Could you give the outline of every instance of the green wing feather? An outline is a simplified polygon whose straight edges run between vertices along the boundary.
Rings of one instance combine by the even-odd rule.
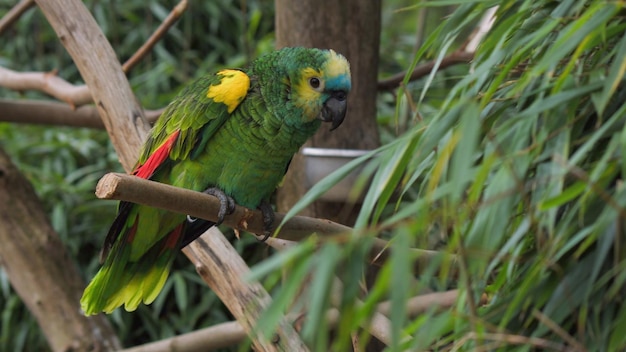
[[[101,312],[109,313],[122,304],[128,312],[135,310],[140,303],[150,304],[161,290],[168,276],[171,265],[178,250],[186,224],[184,215],[170,213],[159,209],[121,201],[117,216],[106,238],[103,251],[104,264],[85,290],[80,305],[87,316]],[[165,111],[154,127],[143,149],[134,173],[141,177],[178,185],[172,181],[171,168],[177,163],[193,159],[195,150],[201,150],[228,118],[230,114],[245,97],[249,84],[249,77],[241,71],[228,70],[198,79],[181,92]]]
[[[351,87],[349,65],[345,58],[331,51],[301,48],[285,48],[253,61],[245,73],[238,70],[224,70],[196,81],[182,91],[166,110],[155,126],[144,147],[134,174],[141,177],[176,186],[201,191],[209,187],[219,187],[240,205],[252,208],[269,198],[282,178],[284,171],[292,156],[319,127],[322,121],[332,122],[334,128],[342,121],[346,110],[346,97]],[[196,230],[185,221],[185,216],[146,206],[122,202],[117,216],[107,236],[103,252],[105,259],[103,267],[86,289],[81,300],[82,307],[86,314],[95,314],[102,311],[110,312],[122,304],[128,310],[133,310],[141,303],[150,303],[162,288],[168,275],[173,259],[188,231]]]

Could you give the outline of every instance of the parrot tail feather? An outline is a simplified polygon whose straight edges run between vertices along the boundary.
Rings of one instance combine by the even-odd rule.
[[[110,313],[117,308],[123,305],[126,311],[135,311],[140,304],[151,304],[162,290],[170,271],[172,263],[176,255],[183,232],[184,224],[180,224],[156,244],[135,262],[130,262],[130,247],[116,244],[106,262],[90,283],[85,290],[81,299],[81,307],[86,315],[93,315],[101,312]]]

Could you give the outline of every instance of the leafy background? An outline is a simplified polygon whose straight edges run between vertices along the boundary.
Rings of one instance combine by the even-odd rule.
[[[294,208],[294,213],[357,164],[367,163],[362,179],[372,178],[353,235],[316,246],[311,240],[256,267],[255,272],[279,298],[263,318],[268,330],[285,305],[312,305],[311,311],[323,311],[331,305],[329,285],[336,275],[344,283],[338,303],[341,314],[336,338],[330,342],[324,319],[305,320],[302,337],[315,351],[347,350],[351,332],[360,332],[363,344],[369,337],[359,327],[370,317],[377,302],[391,299],[392,350],[568,350],[618,350],[626,348],[626,336],[624,220],[625,118],[626,23],[620,1],[384,1],[380,78],[405,70],[409,73],[419,61],[438,60],[461,47],[486,10],[498,4],[497,18],[469,65],[458,65],[403,85],[397,92],[380,92],[378,118],[384,146],[320,183]],[[116,204],[94,200],[93,185],[103,173],[120,169],[104,131],[0,124],[0,143],[32,181],[50,213],[54,225],[88,279],[97,269],[96,255]],[[149,57],[129,74],[130,82],[145,108],[162,108],[186,80],[221,66],[239,66],[273,47],[273,3],[269,1],[195,2]],[[181,258],[158,301],[131,314],[118,310],[110,316],[124,344],[130,346],[175,335],[231,319],[217,298],[200,281],[185,259]],[[0,65],[21,71],[58,69],[61,76],[76,83],[80,78],[39,11],[31,11],[0,39]],[[122,60],[132,54],[175,3],[86,1]],[[46,344],[35,323],[0,271],[0,350],[45,350]],[[457,304],[449,310],[432,309],[418,317],[408,316],[404,305],[411,296],[458,288]],[[361,284],[374,235],[388,239],[393,256],[378,269],[377,281],[366,291]],[[248,261],[254,264],[271,254],[246,236],[235,244]],[[417,256],[411,248],[435,249],[443,254],[416,267]],[[292,289],[309,277],[315,282],[297,296]],[[278,279],[286,266],[292,268],[285,282]],[[2,97],[17,97],[17,93],[1,90]],[[2,0],[0,8],[8,9],[13,3]]]

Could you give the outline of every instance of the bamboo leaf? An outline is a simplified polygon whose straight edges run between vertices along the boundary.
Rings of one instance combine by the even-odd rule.
[[[552,198],[541,201],[538,205],[538,210],[543,211],[556,207],[561,206],[579,196],[586,190],[587,186],[586,182],[576,182],[571,186],[567,188],[560,194]]]
[[[626,37],[622,37],[621,41],[617,44],[615,58],[610,67],[602,92],[597,94],[591,95],[599,115],[603,115],[606,107],[609,101],[619,86],[624,80],[624,75],[626,71]]]
[[[328,344],[328,338],[329,331],[327,321],[324,315],[329,306],[329,295],[339,260],[341,259],[341,250],[335,243],[328,243],[322,247],[317,256],[318,263],[311,282],[309,288],[308,300],[306,306],[308,311],[302,332],[303,338],[308,341],[319,350],[324,350]]]

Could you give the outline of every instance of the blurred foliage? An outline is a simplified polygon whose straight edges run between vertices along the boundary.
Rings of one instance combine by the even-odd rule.
[[[96,200],[93,193],[99,177],[108,172],[123,171],[105,132],[95,130],[19,125],[0,123],[0,144],[33,184],[50,216],[51,222],[88,281],[100,267],[97,258],[105,235],[116,211],[116,202]],[[135,93],[146,109],[164,107],[187,80],[224,66],[237,67],[245,65],[247,61],[273,48],[273,2],[268,0],[248,1],[191,1],[186,12],[159,42],[151,53],[132,69],[128,76]],[[116,331],[125,346],[132,346],[185,333],[233,319],[217,297],[203,283],[188,260],[182,255],[176,260],[174,271],[158,299],[150,307],[143,306],[133,314],[119,310],[110,316]],[[18,71],[45,71],[58,70],[58,75],[72,83],[80,84],[81,80],[76,68],[39,10],[35,8],[25,13],[0,39],[0,65]],[[122,61],[130,57],[147,39],[178,2],[172,1],[85,1]],[[0,271],[0,351],[43,351],[49,348],[35,321],[12,289],[4,272]],[[251,236],[244,236],[242,240],[233,242],[237,249],[253,263],[268,255]],[[35,92],[18,93],[0,88],[0,96],[8,98],[48,99],[43,94]],[[0,0],[0,18],[14,5],[15,1]]]
[[[254,274],[278,285],[286,266],[292,268],[286,282],[273,288],[276,302],[259,325],[269,330],[285,307],[309,307],[311,313],[304,319],[303,336],[314,351],[347,350],[352,334],[359,334],[362,344],[371,338],[361,328],[379,301],[391,300],[392,350],[556,350],[583,346],[590,350],[626,350],[625,261],[623,220],[626,198],[622,187],[624,149],[626,23],[620,3],[611,1],[414,1],[390,0],[384,2],[380,78],[411,69],[419,62],[439,60],[461,46],[488,8],[498,5],[496,22],[483,41],[472,64],[452,67],[380,94],[378,119],[384,145],[318,184],[293,210],[294,214],[357,165],[367,163],[362,179],[371,178],[353,236],[319,245],[310,240],[259,265]],[[96,254],[115,211],[115,203],[94,200],[93,187],[102,173],[121,170],[104,131],[0,124],[0,142],[35,186],[57,230],[88,279],[98,268]],[[163,107],[188,79],[222,66],[239,66],[273,47],[273,3],[269,1],[221,1],[191,2],[190,9],[128,77],[144,107]],[[124,344],[130,346],[171,336],[232,319],[216,297],[206,288],[183,256],[156,302],[131,314],[118,310],[110,316]],[[73,83],[81,78],[38,9],[29,11],[9,32],[0,37],[0,65],[20,71],[59,69],[59,75]],[[172,8],[176,2],[85,1],[123,61],[135,52]],[[46,344],[34,322],[0,270],[0,350],[46,350]],[[457,288],[462,292],[452,310],[431,310],[415,318],[407,315],[404,302],[414,295]],[[374,235],[388,239],[394,256],[381,267],[374,285],[365,293],[361,285]],[[334,340],[330,341],[326,322],[318,315],[330,306],[329,286],[336,275],[344,284],[339,296],[340,323]],[[413,246],[457,255],[457,263],[437,258],[415,273]],[[266,255],[249,235],[233,243],[252,264]],[[310,278],[313,283],[296,299],[299,285]],[[0,0],[0,17],[15,1]],[[17,93],[0,89],[0,97],[18,97]],[[477,305],[482,293],[488,294],[488,304]],[[29,92],[22,96],[42,98],[40,94]]]
[[[104,173],[122,170],[106,133],[97,130],[19,125],[0,123],[0,144],[33,184],[50,216],[50,220],[88,281],[99,268],[97,257],[107,230],[116,211],[116,202],[96,200],[93,194],[96,182]],[[128,73],[129,80],[138,98],[145,108],[159,108],[165,106],[185,82],[206,72],[224,67],[239,67],[255,57],[274,48],[274,4],[271,0],[239,1],[220,0],[216,1],[191,1],[186,12],[158,43],[155,48]],[[126,347],[173,336],[232,319],[227,310],[199,278],[186,258],[180,255],[175,264],[175,268],[163,291],[151,306],[142,306],[132,314],[119,309],[110,316],[116,331]],[[75,84],[82,83],[79,73],[40,11],[34,8],[25,13],[0,39],[0,65],[18,71],[56,71],[59,76]],[[131,56],[153,32],[177,1],[100,1],[86,0],[85,4],[95,17],[122,62]],[[0,351],[47,350],[47,345],[35,321],[12,289],[4,272],[0,269],[0,312]],[[402,70],[415,46],[414,37],[410,25],[385,29],[383,47],[394,55],[381,58],[383,76]],[[233,243],[250,264],[268,256],[267,246],[259,246],[254,238],[245,236]],[[396,0],[383,12],[384,22],[399,21],[411,24],[414,20],[411,12],[394,12],[406,5]],[[0,87],[0,97],[8,98],[50,99],[42,93],[30,91],[17,93]],[[387,99],[381,103],[381,109],[393,112],[394,96],[386,93]],[[0,18],[16,3],[12,0],[0,0]],[[395,122],[388,117],[384,128],[395,132]]]
[[[276,284],[284,266],[294,269],[275,295],[282,299],[267,311],[264,322],[274,322],[284,306],[307,307],[312,312],[324,311],[339,301],[340,318],[336,338],[329,340],[327,323],[312,313],[304,319],[303,336],[314,351],[347,351],[355,334],[362,345],[372,337],[362,327],[368,322],[377,303],[390,299],[391,350],[514,351],[555,350],[625,351],[626,305],[625,191],[622,180],[626,172],[626,83],[626,19],[621,1],[504,1],[422,1],[401,10],[419,16],[420,12],[451,5],[458,6],[425,35],[410,61],[403,62],[409,73],[416,63],[431,59],[440,60],[467,39],[467,28],[478,22],[489,8],[498,5],[495,22],[484,38],[468,71],[448,70],[408,83],[398,90],[394,114],[386,119],[390,127],[385,146],[351,163],[316,185],[289,214],[294,215],[354,168],[367,162],[362,178],[371,178],[353,234],[316,246],[310,240],[255,269],[255,276]],[[434,308],[416,317],[408,316],[405,303],[412,296],[457,288],[460,292],[454,308],[442,311]],[[375,235],[390,240],[391,257],[380,267],[375,283],[367,290],[361,289]],[[416,269],[416,254],[411,248],[435,249],[442,254]],[[329,286],[335,276],[341,279],[344,289],[333,298]],[[291,290],[312,279],[305,292]],[[479,305],[479,298],[486,293],[488,303]],[[445,258],[448,253],[456,256],[456,262]],[[389,115],[389,105],[380,109]],[[264,332],[273,328],[263,324]]]

